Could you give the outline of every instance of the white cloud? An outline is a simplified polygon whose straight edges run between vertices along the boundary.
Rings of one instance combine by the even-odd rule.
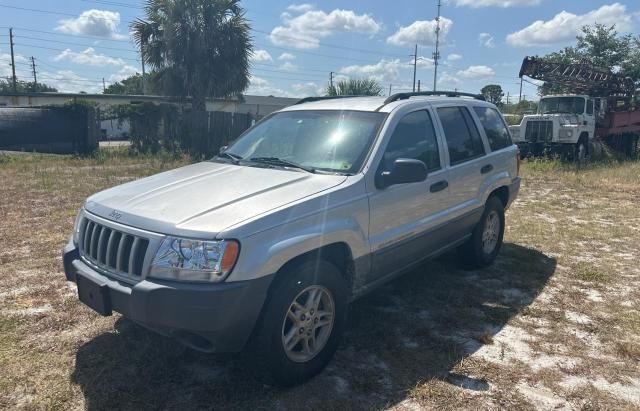
[[[288,72],[296,71],[298,68],[299,67],[294,64],[293,64],[290,62],[286,62],[280,66],[279,69],[285,71],[290,71]]]
[[[304,13],[315,9],[315,5],[304,3],[306,4],[293,4],[287,7],[287,11],[288,10],[295,13]]]
[[[392,35],[387,38],[387,43],[399,46],[408,46],[416,44],[423,46],[431,46],[435,45],[435,34],[437,23],[435,20],[431,20],[427,21],[423,20],[414,22],[410,25],[401,27]],[[453,24],[453,21],[445,17],[441,17],[440,22],[440,37],[441,41],[444,41]]]
[[[376,34],[382,26],[367,14],[356,15],[352,10],[335,9],[329,13],[317,10],[310,10],[294,17],[284,12],[282,16],[283,25],[275,27],[270,34],[270,39],[273,44],[303,49],[310,49],[319,47],[319,42],[321,38],[327,37],[336,32],[348,32],[368,34]]]
[[[487,66],[481,65],[476,66],[469,66],[467,69],[458,71],[456,74],[459,78],[460,77],[467,79],[480,79],[492,77],[496,73],[493,69]]]
[[[7,53],[0,52],[0,79],[4,79],[12,75],[11,64],[11,54]],[[16,63],[31,63],[23,56],[18,54],[14,54],[14,58]]]
[[[118,72],[118,73],[110,75],[108,81],[111,83],[122,81],[122,80],[134,75],[140,71],[136,68],[136,67],[128,65],[124,65]]]
[[[449,62],[461,60],[463,57],[462,55],[454,53],[447,55],[447,61],[451,61]]]
[[[380,82],[394,81],[398,77],[400,68],[408,68],[408,63],[399,61],[399,59],[389,60],[383,59],[377,63],[366,65],[353,65],[344,67],[339,70],[340,74],[361,78],[370,78]]]
[[[97,52],[91,47],[90,47],[81,52],[75,52],[67,48],[61,53],[54,57],[54,61],[59,61],[68,60],[76,64],[96,66],[115,65],[121,66],[125,64],[124,60],[108,56]]]
[[[257,49],[259,50],[254,50],[251,59],[251,61],[256,62],[262,62],[271,61],[273,60],[271,55],[265,50]]]
[[[296,56],[290,53],[284,52],[286,53],[282,53],[278,58],[278,60],[287,61],[295,60],[296,58]]]
[[[509,34],[506,38],[507,43],[512,46],[520,47],[543,46],[564,43],[574,40],[576,35],[579,33],[582,26],[595,23],[600,23],[606,25],[616,25],[616,28],[621,31],[630,31],[633,25],[633,19],[632,14],[627,12],[625,4],[615,3],[611,5],[604,5],[598,9],[594,10],[582,15],[578,15],[565,11],[560,12],[550,20],[546,21],[539,20],[524,28],[516,32]]]
[[[452,89],[459,88],[462,83],[459,78],[447,72],[443,72],[438,78],[437,82],[440,89],[448,89],[446,88]]]
[[[489,48],[493,48],[495,47],[495,43],[494,38],[491,34],[487,33],[480,33],[478,37],[478,41],[480,45]]]
[[[324,86],[320,86],[314,82],[308,82],[304,83],[297,83],[292,85],[291,87],[294,93],[292,94],[298,97],[315,96],[319,95],[324,94],[325,90]]]
[[[70,70],[61,70],[54,72],[42,72],[40,78],[45,83],[50,86],[53,86],[61,92],[65,92],[76,93],[82,91],[89,93],[98,93],[102,91],[103,86],[101,81],[93,81],[81,76]]]
[[[431,58],[424,57],[419,55],[416,64],[418,68],[430,68],[434,66],[434,60]],[[413,65],[413,59],[412,59],[406,63],[411,66]]]
[[[526,6],[532,6],[540,4],[542,0],[452,0],[458,6],[468,6],[473,8],[488,7],[501,7],[505,8],[509,7]]]
[[[284,90],[273,85],[267,80],[261,77],[251,76],[250,79],[250,84],[246,94],[251,95],[268,95],[284,97],[291,97],[290,93]]]
[[[61,20],[55,30],[65,33],[79,35],[86,35],[110,38],[115,39],[125,39],[129,37],[118,33],[118,27],[120,23],[120,13],[111,11],[91,9],[83,12],[76,18],[67,19]]]

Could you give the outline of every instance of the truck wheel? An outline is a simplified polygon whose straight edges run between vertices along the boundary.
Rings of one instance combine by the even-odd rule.
[[[480,220],[474,229],[471,238],[457,250],[465,264],[472,268],[482,268],[492,263],[495,259],[501,248],[503,241],[505,222],[504,207],[500,199],[492,195],[486,202],[485,209]]]
[[[575,162],[579,164],[583,164],[586,162],[588,153],[588,149],[587,144],[585,140],[581,138],[578,143],[576,143],[574,158]]]
[[[323,260],[310,259],[280,274],[271,292],[271,298],[267,303],[254,337],[253,346],[253,356],[259,371],[265,382],[275,385],[288,386],[302,383],[322,371],[331,359],[336,351],[346,323],[348,298],[348,284],[338,269],[332,264]]]

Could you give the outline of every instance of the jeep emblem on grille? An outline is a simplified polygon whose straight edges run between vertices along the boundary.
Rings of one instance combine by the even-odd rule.
[[[113,210],[109,215],[108,217],[112,218],[113,220],[118,221],[122,216],[122,214],[121,214],[115,210]]]

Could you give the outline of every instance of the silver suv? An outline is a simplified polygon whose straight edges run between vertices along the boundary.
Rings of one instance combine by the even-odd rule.
[[[348,303],[434,256],[456,247],[469,265],[482,266],[492,263],[501,247],[505,224],[504,213],[519,192],[518,155],[503,118],[496,107],[477,96],[460,93],[401,93],[389,97],[309,98],[265,118],[242,135],[216,158],[108,189],[88,198],[79,213],[72,237],[64,250],[64,265],[67,279],[76,283],[80,300],[103,316],[115,311],[140,324],[204,352],[234,352],[245,348],[271,382],[286,385],[302,382],[322,370],[334,354],[346,324]]]

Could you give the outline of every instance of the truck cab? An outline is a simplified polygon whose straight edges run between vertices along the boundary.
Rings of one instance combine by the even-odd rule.
[[[523,155],[538,155],[550,152],[572,157],[578,160],[584,159],[589,154],[589,146],[594,137],[598,112],[602,112],[599,108],[602,103],[600,99],[593,98],[587,95],[552,95],[541,98],[537,114],[524,116],[519,127],[512,131],[514,140],[520,148]]]

